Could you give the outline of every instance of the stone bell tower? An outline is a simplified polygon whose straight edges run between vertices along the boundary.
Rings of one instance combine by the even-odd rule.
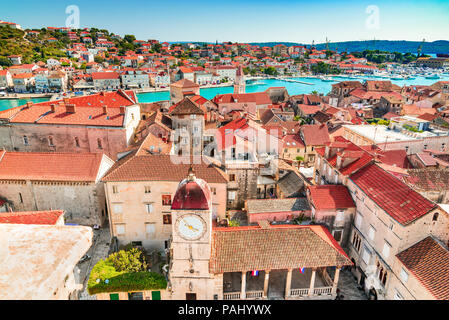
[[[197,299],[206,300],[213,299],[214,295],[214,280],[213,275],[209,273],[209,262],[211,255],[212,211],[211,191],[207,183],[203,180],[195,177],[194,169],[190,167],[187,178],[180,182],[171,206],[172,214],[172,238],[170,250],[171,262],[170,260],[169,278],[172,294],[172,299],[179,300],[193,300]]]
[[[245,89],[246,85],[245,78],[242,66],[240,65],[237,70],[236,75],[236,77],[234,87],[234,94],[241,94],[245,93]]]

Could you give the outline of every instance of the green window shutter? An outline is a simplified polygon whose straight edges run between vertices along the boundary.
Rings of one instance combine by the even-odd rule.
[[[113,293],[108,296],[110,296],[110,300],[119,300],[119,294],[117,293]]]
[[[161,295],[160,291],[152,291],[152,300],[161,300]]]

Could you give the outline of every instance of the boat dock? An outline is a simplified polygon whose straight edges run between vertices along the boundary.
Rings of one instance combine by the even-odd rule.
[[[310,83],[294,79],[279,78],[275,78],[276,80],[288,82],[292,82],[304,84],[309,85],[314,85],[314,83]]]

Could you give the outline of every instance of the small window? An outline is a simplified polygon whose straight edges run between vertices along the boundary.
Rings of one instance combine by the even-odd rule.
[[[125,225],[116,225],[116,234],[119,235],[124,235],[125,233]]]
[[[234,191],[229,191],[228,194],[228,199],[231,200],[235,200],[236,192]]]
[[[21,193],[19,193],[19,199],[20,203],[23,203],[23,198]]]
[[[51,136],[48,137],[49,146],[54,146],[54,144],[53,137]]]
[[[376,230],[375,229],[371,224],[368,232],[368,235],[371,240],[374,240]]]
[[[97,142],[98,149],[102,149],[103,147],[102,146],[102,142],[100,138],[99,139],[98,137]]]
[[[397,289],[395,289],[394,298],[394,300],[404,300],[403,296],[401,295]]]
[[[172,224],[172,219],[171,214],[164,214],[163,217],[163,224]]]
[[[162,205],[166,206],[171,205],[171,195],[162,195]]]
[[[387,242],[385,241],[382,253],[385,258],[388,258],[389,257],[391,245]]]
[[[151,189],[150,186],[145,186],[145,193],[147,194],[151,193]]]
[[[112,186],[112,190],[113,194],[117,194],[118,192],[118,186]]]
[[[128,299],[131,300],[143,300],[143,292],[132,292],[128,293]]]
[[[27,136],[23,136],[23,142],[25,146],[28,146],[29,145],[29,141]]]
[[[355,220],[355,225],[358,226],[356,227],[360,229],[362,221],[362,217],[363,218],[361,214],[359,213],[357,213]]]
[[[211,188],[211,192],[214,194],[212,195],[216,195],[216,188],[212,187]]]
[[[152,235],[155,233],[155,224],[151,223],[147,223],[145,226],[146,233]]]
[[[407,271],[403,268],[402,268],[400,273],[400,277],[403,282],[406,283],[408,280],[409,275]]]
[[[229,181],[235,181],[235,174],[229,174]]]
[[[153,211],[153,205],[151,204],[146,204],[146,209],[147,213],[152,213]]]
[[[336,230],[333,232],[333,236],[336,241],[339,242],[341,241],[342,237],[343,230]]]
[[[122,204],[115,204],[113,205],[114,209],[114,213],[121,213],[123,212],[123,208]]]
[[[437,212],[435,212],[433,216],[432,221],[437,221],[438,219],[439,213]]]
[[[191,119],[196,119],[196,114],[193,114],[191,115],[190,116]]]
[[[80,147],[79,140],[79,138],[77,137],[73,138],[75,139],[75,145],[78,149]]]

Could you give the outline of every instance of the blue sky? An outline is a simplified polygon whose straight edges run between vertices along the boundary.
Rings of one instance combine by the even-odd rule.
[[[120,35],[133,34],[140,40],[155,39],[166,41],[212,41],[255,42],[282,41],[311,43],[313,39],[317,43],[325,42],[327,36],[331,42],[339,41],[380,39],[385,40],[407,40],[422,41],[449,40],[449,0],[418,1],[412,0],[387,1],[383,0],[360,1],[306,1],[282,0],[182,1],[178,0],[162,1],[146,0],[106,1],[102,0],[92,1],[83,0],[57,1],[42,0],[38,1],[23,0],[19,1],[0,0],[0,19],[18,23],[27,28],[40,28],[46,26],[64,26],[67,18],[66,7],[70,5],[77,5],[80,11],[80,26],[103,28]]]

